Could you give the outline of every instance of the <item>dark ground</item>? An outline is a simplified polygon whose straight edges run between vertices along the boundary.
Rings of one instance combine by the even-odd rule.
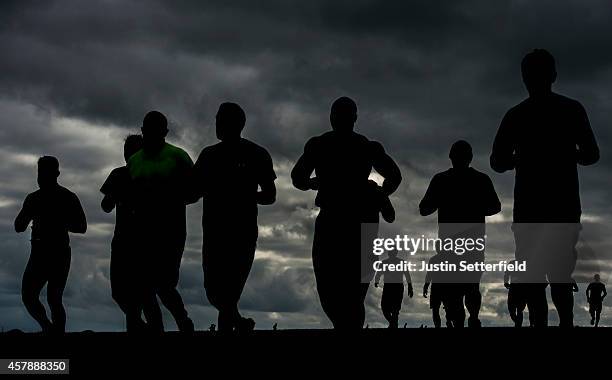
[[[394,373],[407,377],[414,372],[427,372],[430,378],[437,378],[446,373],[462,377],[497,377],[496,374],[517,377],[530,375],[537,370],[569,376],[565,371],[584,370],[608,378],[612,332],[611,328],[580,328],[568,330],[553,328],[538,330],[533,329],[491,328],[455,330],[447,329],[368,329],[359,334],[343,335],[330,330],[259,330],[247,336],[218,336],[208,332],[199,332],[190,337],[173,332],[158,337],[132,336],[123,333],[69,333],[64,336],[43,336],[39,334],[9,333],[0,334],[0,358],[70,358],[70,373],[84,379],[96,374],[153,373],[174,373],[187,375],[168,378],[210,378],[211,371],[220,371],[230,378],[237,376],[303,377],[307,374],[325,378],[334,373],[346,379],[348,372],[360,374],[359,378]]]

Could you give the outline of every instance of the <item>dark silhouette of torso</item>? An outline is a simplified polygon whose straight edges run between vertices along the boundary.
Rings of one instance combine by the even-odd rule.
[[[579,222],[581,213],[577,164],[590,165],[599,159],[599,151],[584,108],[579,102],[555,93],[534,98],[530,97],[508,111],[503,119],[495,139],[491,156],[491,167],[498,172],[515,169],[516,173],[514,193],[514,222]]]
[[[134,193],[129,171],[126,165],[113,169],[104,183],[100,190],[103,194],[111,196],[115,202],[115,219],[116,219],[112,243],[112,247],[130,245],[134,238],[135,229],[134,200]]]
[[[306,161],[305,166],[314,168],[319,184],[315,204],[325,210],[353,213],[358,213],[359,207],[367,197],[367,186],[369,176],[373,168],[379,171],[383,171],[387,184],[382,186],[395,190],[402,178],[396,165],[385,158],[386,154],[380,143],[369,140],[364,136],[354,132],[342,132],[330,131],[311,139],[307,142],[302,160]],[[292,178],[298,182],[306,177],[303,171],[304,167],[298,162],[292,173]]]
[[[49,188],[41,189],[37,190],[26,197],[23,208],[22,213],[32,220],[32,230],[31,237],[33,241],[56,244],[69,244],[69,231],[82,232],[86,229],[86,222],[84,213],[80,203],[76,195],[61,185],[58,184]]]
[[[599,282],[593,282],[588,285],[588,286],[587,290],[589,294],[589,303],[596,304],[601,304],[603,300],[603,296],[605,292],[605,286],[603,283]]]
[[[257,223],[257,197],[258,187],[261,182],[273,181],[276,177],[273,169],[272,160],[268,152],[260,146],[248,140],[241,138],[236,141],[227,142],[223,141],[203,149],[194,167],[195,176],[199,195],[203,197],[203,224],[214,224],[227,222],[238,225],[247,224],[251,227]]]
[[[459,169],[451,168],[434,176],[425,195],[420,204],[420,208],[426,215],[437,211],[438,223],[485,223],[485,216],[492,215],[498,212],[500,208],[500,203],[490,178],[485,174],[471,167]]]

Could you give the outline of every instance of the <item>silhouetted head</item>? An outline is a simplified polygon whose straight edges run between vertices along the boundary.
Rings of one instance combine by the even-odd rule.
[[[523,58],[521,65],[522,75],[523,81],[531,97],[549,93],[550,93],[552,84],[555,82],[557,75],[554,57],[547,50],[541,49],[535,49]]]
[[[472,148],[468,142],[464,140],[457,140],[452,146],[450,150],[449,157],[451,161],[454,168],[465,168],[469,167],[473,157]]]
[[[599,274],[595,274],[594,276],[594,280],[597,282],[601,281],[600,280],[600,276]]]
[[[145,116],[143,120],[142,130],[143,138],[143,148],[147,150],[154,151],[159,149],[164,145],[166,136],[168,132],[167,124],[168,125],[166,117],[161,112],[155,111],[150,111]]]
[[[244,111],[237,103],[226,102],[221,104],[216,115],[216,134],[218,139],[222,141],[233,141],[239,139],[246,122],[246,116]]]
[[[52,156],[44,156],[39,158],[38,163],[38,173],[37,180],[38,184],[41,189],[47,188],[53,186],[57,184],[57,179],[60,173],[59,170],[59,162],[57,158]]]
[[[340,97],[334,101],[331,107],[330,118],[330,122],[333,130],[340,132],[348,132],[353,130],[357,117],[357,105],[353,100],[347,97]]]
[[[126,137],[124,144],[124,158],[126,162],[128,161],[131,156],[140,150],[143,146],[143,139],[142,135],[132,134]]]

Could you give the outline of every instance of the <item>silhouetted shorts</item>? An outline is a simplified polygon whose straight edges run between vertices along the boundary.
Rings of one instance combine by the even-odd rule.
[[[146,277],[150,285],[157,289],[163,289],[176,288],[178,284],[180,272],[180,266],[184,249],[185,241],[185,235],[179,236],[163,236],[151,237],[145,240],[140,254],[143,259],[143,264],[142,268],[146,270],[142,277]]]
[[[519,313],[524,311],[527,305],[527,301],[528,285],[524,284],[517,283],[515,284],[511,284],[509,289],[508,294],[507,302],[509,310],[514,310]]]
[[[438,284],[432,283],[430,292],[429,297],[430,309],[439,309],[441,306],[443,302],[444,284]]]
[[[598,302],[600,303],[589,303],[589,312],[593,313],[596,312],[601,312],[602,310],[602,302]]]
[[[580,223],[513,223],[512,228],[514,233],[516,246],[515,257],[518,261],[527,261],[527,271],[521,274],[522,282],[533,283],[573,283],[572,275],[576,266],[577,257],[576,246],[581,228]]]
[[[209,225],[203,226],[203,249],[202,253],[204,278],[204,285],[209,302],[217,308],[235,307],[240,298],[249,275],[255,256],[258,227],[256,223],[243,226],[236,225],[232,228],[219,228],[223,226]]]
[[[384,310],[388,310],[392,311],[397,312],[401,309],[404,293],[404,283],[389,283],[384,285],[381,301],[381,308]]]
[[[31,253],[22,280],[22,292],[30,292],[39,293],[46,284],[48,287],[46,291],[63,293],[68,277],[71,261],[71,250],[70,245],[49,243],[38,241],[32,241],[31,248]]]

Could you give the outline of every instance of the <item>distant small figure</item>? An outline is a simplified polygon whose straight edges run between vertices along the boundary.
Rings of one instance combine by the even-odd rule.
[[[446,327],[454,327],[449,316],[453,313],[449,311],[449,303],[451,303],[453,298],[452,296],[454,291],[452,283],[447,283],[445,277],[447,273],[440,271],[427,271],[425,281],[423,288],[423,298],[430,298],[430,307],[435,328],[441,328],[440,308],[443,304],[446,314]],[[444,254],[438,253],[429,259],[428,264],[431,265],[440,263],[444,261]],[[431,291],[429,292],[430,283],[431,285]]]
[[[389,324],[389,328],[394,329],[398,328],[398,321],[404,294],[404,285],[403,281],[405,276],[408,287],[408,294],[411,299],[413,296],[413,288],[409,271],[390,271],[386,272],[382,271],[377,271],[374,282],[375,287],[379,286],[380,279],[384,276],[384,285],[381,303],[381,307],[385,318]],[[398,251],[388,251],[388,258],[382,261],[383,265],[395,265],[400,264],[401,260],[397,257]]]
[[[506,271],[504,275],[504,286],[508,291],[507,303],[510,316],[516,327],[518,328],[522,327],[523,319],[523,313],[527,304],[527,290],[524,283],[522,283],[512,280],[517,276],[508,271]],[[509,263],[516,263],[518,260],[513,260]]]
[[[594,281],[588,285],[586,292],[587,301],[589,304],[589,312],[591,316],[591,325],[598,327],[599,322],[602,309],[603,300],[607,296],[607,292],[604,284],[600,280],[600,275],[595,273],[594,277]]]
[[[407,323],[404,323],[404,324],[403,328],[406,329],[407,327]]]
[[[38,180],[39,190],[28,194],[14,223],[15,231],[19,233],[24,232],[32,221],[31,246],[31,254],[24,273],[22,283],[22,300],[29,313],[39,324],[44,332],[57,333],[65,333],[66,315],[62,299],[71,263],[71,250],[69,242],[69,232],[84,234],[87,228],[86,218],[78,196],[57,183],[60,172],[57,158],[50,156],[43,156],[38,161]],[[47,284],[47,299],[51,314],[50,321],[45,309],[39,298],[41,290]]]
[[[216,330],[216,325],[213,323],[212,323],[209,328],[210,333],[211,332],[215,332]]]
[[[275,323],[273,325],[273,331],[277,331],[278,325],[279,324]]]

